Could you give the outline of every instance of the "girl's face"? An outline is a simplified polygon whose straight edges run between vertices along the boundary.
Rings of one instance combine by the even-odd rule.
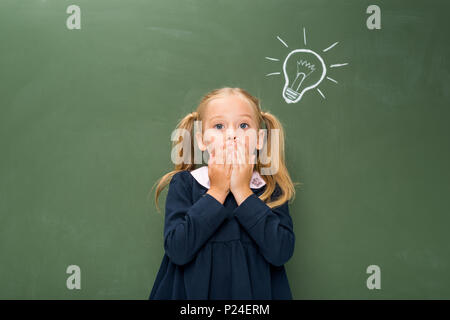
[[[242,98],[234,95],[228,95],[228,96],[212,99],[206,107],[202,123],[203,136],[197,135],[197,141],[201,150],[207,149],[210,155],[214,147],[217,155],[222,149],[225,153],[225,159],[232,159],[230,157],[235,144],[239,147],[243,148],[247,147],[251,155],[257,149],[261,149],[263,138],[263,131],[259,131],[258,125],[256,121],[252,106]]]

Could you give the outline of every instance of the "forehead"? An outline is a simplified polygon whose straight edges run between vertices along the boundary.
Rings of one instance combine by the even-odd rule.
[[[205,111],[205,116],[206,120],[215,116],[221,115],[227,117],[238,116],[242,114],[249,114],[253,118],[253,108],[248,101],[241,97],[233,95],[226,95],[228,96],[219,97],[215,98],[209,102],[207,107]]]

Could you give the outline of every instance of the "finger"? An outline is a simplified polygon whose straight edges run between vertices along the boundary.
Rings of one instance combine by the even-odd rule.
[[[257,155],[254,153],[250,155],[251,163],[253,166],[256,162],[256,159]]]
[[[215,146],[216,151],[215,155],[216,153],[215,159],[216,157],[216,163],[219,164],[223,164],[223,148],[219,146]]]
[[[225,142],[222,146],[222,158],[223,164],[228,164],[229,162],[229,153],[228,148],[226,143]]]
[[[250,137],[246,136],[244,136],[241,144],[242,146],[242,157],[245,164],[250,164],[250,159],[251,161],[250,154],[250,149],[249,151],[250,142],[249,144]]]
[[[251,154],[250,156],[251,160],[251,164],[254,166],[257,162],[257,153],[256,151],[252,153]]]
[[[214,136],[210,137],[209,138],[209,140],[207,140],[206,139],[208,139],[208,137],[205,137],[205,139],[205,143],[207,152],[211,154],[213,149],[214,144],[213,143],[214,140]]]
[[[229,174],[232,168],[232,163],[230,162],[226,162],[224,166],[225,166],[225,171],[226,169],[227,174]]]
[[[244,140],[240,139],[239,142],[240,159],[240,163],[242,164],[246,164],[248,161],[247,162],[246,149],[246,144],[247,138],[246,140],[244,136]]]
[[[250,164],[250,158],[249,141],[249,137],[246,137],[245,140],[245,159],[248,164]]]
[[[230,145],[228,149],[229,155],[230,164],[234,165],[236,164],[236,160],[235,143],[234,143]]]
[[[238,142],[235,142],[233,146],[233,154],[234,158],[234,162],[237,166],[239,163],[239,147]]]
[[[238,153],[238,147],[239,149],[238,143],[236,140],[233,144],[233,161],[234,159],[233,163],[236,165],[237,165],[239,160]]]
[[[208,146],[212,146],[214,143],[214,141],[215,137],[213,136],[211,136],[205,139],[209,139],[204,141],[206,141],[206,145]]]
[[[212,151],[209,157],[208,161],[208,165],[212,164],[210,165],[214,164],[214,158],[215,160],[214,151]]]
[[[235,149],[237,148],[236,143],[233,143],[232,150],[232,155],[233,159],[232,163],[233,167],[236,167],[238,164],[237,150]]]
[[[239,148],[238,149],[239,162],[241,165],[245,165],[246,164],[245,153],[245,147],[241,144]]]
[[[236,141],[233,146],[234,159],[236,164],[239,165],[240,163],[239,164],[240,159],[239,152],[239,141]]]

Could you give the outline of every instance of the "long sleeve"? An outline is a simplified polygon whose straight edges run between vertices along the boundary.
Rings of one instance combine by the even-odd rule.
[[[293,224],[290,215],[287,201],[282,205],[272,209],[254,193],[245,199],[233,212],[239,222],[257,244],[261,253],[266,260],[273,265],[280,266],[284,264],[290,259],[293,254],[295,243],[295,236],[293,230]]]
[[[165,251],[172,262],[178,265],[183,265],[191,261],[196,255],[198,251],[214,233],[221,224],[233,211],[227,210],[221,203],[209,194],[205,194],[198,199],[194,204],[192,200],[192,183],[189,171],[182,171],[175,174],[171,180],[166,200],[166,206],[164,232],[164,245]]]

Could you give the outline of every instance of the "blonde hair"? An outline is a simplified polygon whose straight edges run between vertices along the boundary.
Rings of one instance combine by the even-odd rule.
[[[272,159],[278,159],[279,163],[274,165],[279,170],[273,175],[260,175],[266,183],[266,190],[258,197],[263,201],[271,208],[276,207],[295,198],[295,188],[285,164],[284,147],[284,131],[280,122],[274,115],[269,112],[263,112],[260,107],[260,102],[258,98],[254,97],[245,90],[240,88],[222,87],[224,88],[215,89],[204,95],[195,111],[188,114],[178,122],[176,129],[186,129],[193,137],[194,121],[203,119],[205,108],[212,99],[232,94],[240,96],[250,103],[253,108],[257,124],[261,129],[261,124],[264,124],[267,131],[267,140],[262,149],[257,151],[262,153],[266,147],[265,153],[270,160],[269,164],[262,164],[258,155],[254,169],[261,173],[261,168],[272,166]],[[184,163],[184,161],[175,165],[174,169],[164,175],[153,184],[152,191],[156,185],[155,202],[157,210],[159,211],[158,202],[159,195],[162,191],[170,182],[172,176],[178,172],[186,170],[191,171],[195,169],[194,158],[194,139],[191,139],[191,159],[190,163]],[[271,157],[272,134],[270,129],[279,129],[278,157]],[[276,184],[280,186],[281,191],[276,199],[272,199],[272,195],[276,188]],[[179,143],[179,141],[173,141],[173,147]],[[301,183],[295,183],[296,185]]]

